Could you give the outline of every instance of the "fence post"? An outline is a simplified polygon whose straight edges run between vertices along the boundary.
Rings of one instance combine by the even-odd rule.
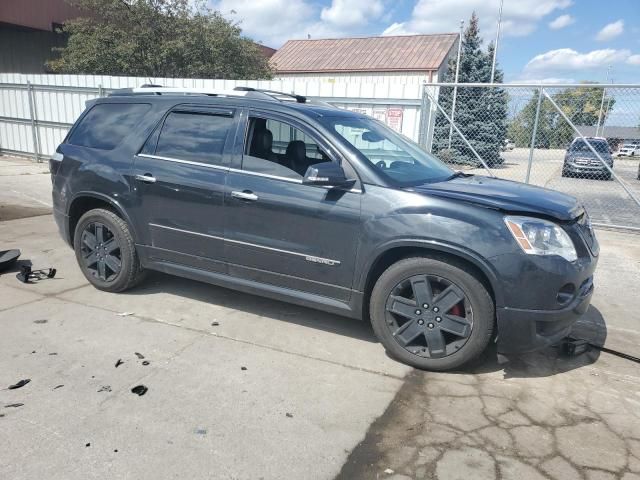
[[[29,81],[27,82],[28,90],[29,112],[30,116],[32,137],[34,152],[34,157],[36,162],[40,162],[40,145],[36,114],[34,94],[33,87],[32,83]]]
[[[422,146],[426,148],[427,140],[427,132],[428,128],[427,121],[427,98],[426,94],[427,82],[423,81],[422,85],[421,96],[421,101],[419,123],[419,134],[418,143]]]
[[[525,182],[527,185],[530,181],[530,174],[532,166],[533,155],[534,151],[538,125],[539,121],[539,117],[544,88],[540,86],[539,92],[532,134],[526,175]]]
[[[104,96],[104,92],[103,89],[102,84],[99,84],[98,87],[98,94],[99,98],[102,98]]]

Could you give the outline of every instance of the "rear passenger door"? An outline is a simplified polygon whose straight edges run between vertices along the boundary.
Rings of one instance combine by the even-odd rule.
[[[236,125],[234,109],[191,106],[174,107],[164,118],[136,157],[133,170],[137,223],[142,231],[141,242],[148,258],[220,272],[226,271],[223,262],[223,237],[224,233],[223,202],[224,185],[229,163],[227,146],[232,143]]]
[[[228,176],[225,203],[227,212],[225,228],[225,253],[230,275],[345,301],[350,299],[354,267],[361,226],[360,209],[362,195],[358,181],[349,189],[327,188],[302,184],[303,175],[309,165],[329,161],[339,161],[339,155],[322,137],[302,123],[275,113],[252,111],[242,125],[245,130],[245,145],[238,147],[233,164]],[[348,177],[356,179],[356,174],[344,160],[343,165]]]

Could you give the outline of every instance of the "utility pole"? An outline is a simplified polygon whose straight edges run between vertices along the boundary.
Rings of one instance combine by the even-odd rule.
[[[500,0],[499,16],[498,18],[496,36],[494,46],[494,51],[492,63],[491,76],[490,83],[494,83],[495,70],[499,39],[501,27],[501,23],[503,7],[503,1],[505,0]]]
[[[463,32],[464,20],[460,20],[460,27],[457,56],[455,76],[454,83],[455,83],[453,93],[452,103],[451,120],[449,132],[448,143],[448,149],[451,150],[453,127],[453,122],[455,114],[455,110],[457,95],[457,86],[459,74],[459,70],[461,57],[461,52],[462,40]]]

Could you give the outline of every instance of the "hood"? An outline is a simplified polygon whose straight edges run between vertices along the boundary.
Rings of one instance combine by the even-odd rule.
[[[569,151],[566,153],[566,157],[571,158],[579,158],[598,159],[598,157],[592,152],[589,150],[587,151]],[[606,152],[599,152],[600,156],[605,160],[610,160],[612,157],[610,153]]]
[[[517,182],[495,178],[474,175],[472,176],[455,178],[451,180],[437,183],[420,185],[411,189],[416,192],[441,197],[455,199],[511,213],[526,214],[552,217],[561,221],[571,220],[582,214],[584,210],[582,206],[574,197],[560,192]]]

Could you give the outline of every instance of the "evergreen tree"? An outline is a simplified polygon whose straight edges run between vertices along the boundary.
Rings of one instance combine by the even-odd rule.
[[[501,164],[500,148],[506,138],[508,97],[505,90],[501,88],[482,88],[458,87],[454,122],[484,161],[491,166]],[[490,83],[494,47],[491,43],[486,52],[482,50],[482,40],[479,35],[478,18],[474,12],[463,35],[458,83]],[[448,152],[450,123],[440,113],[436,118],[434,133],[433,149],[436,153],[441,152],[441,156],[457,163],[479,164],[478,160],[463,140],[454,130],[451,145],[452,151]],[[449,116],[452,108],[453,87],[440,87],[438,101]],[[455,79],[456,57],[452,57],[449,61],[444,81],[452,83]],[[503,83],[503,72],[496,67],[494,83]]]

